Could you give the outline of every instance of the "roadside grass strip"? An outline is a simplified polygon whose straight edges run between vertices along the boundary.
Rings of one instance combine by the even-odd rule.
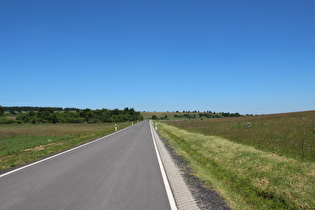
[[[0,126],[0,170],[7,170],[11,168],[17,167],[53,154],[60,152],[106,135],[114,132],[114,124],[107,123],[105,124],[68,124],[62,125],[58,124],[38,125],[33,125],[29,124],[23,125],[10,125]],[[121,123],[118,127],[122,129],[129,126],[129,123]]]
[[[277,155],[273,153],[259,150],[252,147],[232,142],[221,137],[213,136],[206,136],[202,134],[192,133],[163,123],[159,123],[159,132],[162,137],[166,138],[178,154],[188,161],[189,165],[195,173],[195,175],[206,183],[208,187],[218,192],[224,199],[232,209],[315,209],[315,164],[312,162],[304,162],[295,159]]]

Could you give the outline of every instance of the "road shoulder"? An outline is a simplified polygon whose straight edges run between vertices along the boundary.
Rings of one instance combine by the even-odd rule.
[[[187,162],[182,157],[177,154],[168,142],[167,139],[160,137],[158,133],[154,131],[156,140],[166,171],[168,177],[174,193],[178,191],[179,196],[175,196],[176,203],[180,202],[183,205],[178,205],[179,209],[230,209],[225,202],[218,193],[212,190],[205,186],[205,183],[198,178],[194,176],[192,171]],[[181,188],[184,184],[189,191],[190,197],[185,197],[188,191],[185,191],[185,196],[180,196]],[[173,165],[170,170],[167,166],[168,164]],[[192,197],[195,202],[191,202],[191,198]],[[174,177],[173,173],[178,173]],[[181,179],[183,181],[177,181]]]
[[[153,136],[155,142],[158,148],[159,153],[161,157],[165,171],[166,171],[167,177],[171,187],[177,207],[178,209],[183,210],[188,209],[190,210],[199,209],[196,202],[195,198],[192,195],[189,189],[179,171],[179,170],[174,163],[169,153],[165,147],[163,143],[156,132],[152,127],[152,125],[151,124],[151,129]]]

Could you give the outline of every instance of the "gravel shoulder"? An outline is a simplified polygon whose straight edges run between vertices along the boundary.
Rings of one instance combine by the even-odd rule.
[[[206,187],[205,183],[198,178],[194,176],[192,171],[187,162],[180,156],[176,154],[176,153],[169,143],[167,139],[164,138],[158,134],[164,145],[167,150],[168,151],[177,167],[180,169],[180,173],[196,201],[199,208],[203,210],[210,209],[230,209],[228,206],[220,196],[218,193]]]

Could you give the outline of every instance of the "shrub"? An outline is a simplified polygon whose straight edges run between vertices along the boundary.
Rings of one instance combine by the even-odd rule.
[[[13,120],[8,119],[5,117],[0,117],[0,124],[12,124],[16,122]]]

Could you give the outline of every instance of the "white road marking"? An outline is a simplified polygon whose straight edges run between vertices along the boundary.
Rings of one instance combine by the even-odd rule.
[[[170,206],[172,210],[177,210],[177,207],[175,201],[174,196],[169,183],[164,167],[162,162],[161,159],[155,140],[155,138],[153,134],[153,127],[150,119],[150,127],[152,138],[154,145],[157,156],[157,157],[161,172],[165,187],[167,195],[169,200]]]

